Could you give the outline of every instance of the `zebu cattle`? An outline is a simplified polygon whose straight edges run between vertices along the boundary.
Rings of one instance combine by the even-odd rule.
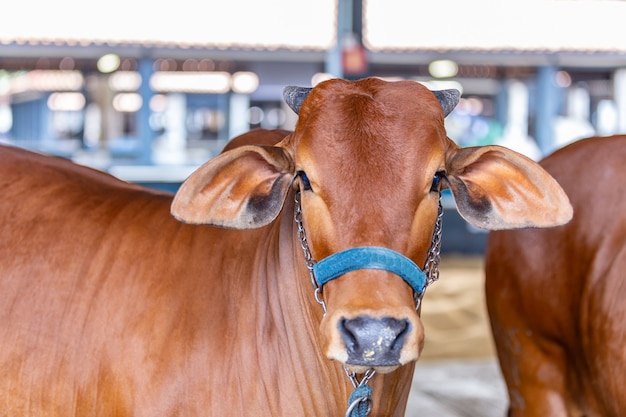
[[[566,225],[554,228],[495,232],[489,236],[486,260],[486,289],[488,308],[500,362],[510,396],[510,416],[567,416],[586,417],[623,415],[626,407],[626,273],[626,170],[626,135],[602,138],[589,138],[572,144],[545,158],[540,164],[557,179],[568,195],[574,210],[573,220]]]
[[[1,415],[58,416],[340,416],[351,406],[360,415],[403,416],[414,367],[423,345],[424,333],[416,307],[436,266],[436,258],[422,271],[433,242],[440,190],[451,187],[461,213],[475,225],[488,228],[555,225],[569,220],[570,207],[558,184],[535,163],[507,149],[491,147],[461,149],[445,136],[444,119],[460,99],[457,91],[431,92],[418,83],[367,79],[356,82],[332,80],[311,88],[286,88],[286,101],[300,115],[294,132],[281,139],[280,132],[255,131],[236,140],[233,146],[198,169],[183,185],[175,197],[124,183],[104,174],[55,159],[8,147],[1,148],[0,181],[0,410]]]

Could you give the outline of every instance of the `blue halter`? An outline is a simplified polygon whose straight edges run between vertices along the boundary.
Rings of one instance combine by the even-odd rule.
[[[348,272],[361,269],[370,269],[385,270],[393,273],[399,276],[418,294],[423,294],[427,281],[426,274],[411,260],[405,256],[393,250],[383,247],[367,246],[348,249],[335,253],[327,257],[316,263],[313,267],[315,278],[320,287],[329,281],[338,277]]]

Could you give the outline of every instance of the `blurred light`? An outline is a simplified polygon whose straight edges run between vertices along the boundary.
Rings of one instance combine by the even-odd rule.
[[[136,93],[119,93],[114,96],[112,104],[114,109],[119,112],[137,112],[141,107],[143,103],[142,97]]]
[[[572,81],[570,74],[566,71],[559,71],[556,73],[555,80],[556,84],[560,87],[565,88],[569,87],[571,85]]]
[[[4,134],[8,133],[11,129],[13,122],[11,106],[7,103],[0,103],[0,134]]]
[[[210,116],[207,123],[207,127],[212,131],[217,132],[225,126],[227,121],[226,116],[224,112],[218,111],[210,111]]]
[[[6,95],[10,92],[11,86],[11,80],[9,76],[5,74],[0,73],[0,96]]]
[[[137,91],[141,84],[142,79],[141,75],[137,72],[133,71],[118,71],[111,75],[108,82],[111,89],[115,91]]]
[[[59,65],[59,69],[64,70],[73,70],[75,66],[75,62],[73,58],[69,57],[65,57],[60,61]]]
[[[287,116],[285,112],[280,108],[273,108],[268,111],[266,116],[267,122],[268,127],[275,128],[281,127],[286,121]]]
[[[27,91],[75,91],[79,90],[83,87],[84,81],[82,74],[78,71],[46,70],[33,70],[11,80],[11,93],[15,94]]]
[[[123,60],[122,61],[119,68],[119,69],[123,71],[131,71],[135,69],[136,69],[137,65],[135,60],[131,58],[127,58]]]
[[[259,84],[259,78],[257,74],[253,72],[237,72],[232,75],[232,89],[235,93],[244,94],[250,94],[254,92],[258,88]]]
[[[175,92],[198,93],[207,93],[220,94],[227,93],[230,89],[231,78],[229,73],[225,72],[177,72],[159,71],[152,75],[150,82],[151,88],[156,92]]]
[[[120,58],[118,55],[110,53],[112,54],[106,54],[99,58],[97,62],[97,67],[100,72],[105,73],[110,73],[115,71],[119,68],[120,64]]]
[[[82,110],[85,106],[86,102],[84,95],[80,93],[74,92],[57,92],[50,95],[47,101],[48,108],[52,111],[78,111]]]
[[[38,69],[50,69],[51,64],[49,59],[44,57],[41,57],[37,60],[35,68]]]
[[[468,98],[461,98],[458,105],[456,109],[458,113],[463,115],[478,116],[482,114],[483,110],[483,104],[479,98],[473,97]]]
[[[178,65],[176,61],[177,60],[164,58],[163,59],[159,59],[155,61],[154,67],[156,71],[161,71],[165,72],[170,71],[176,71]]]
[[[203,59],[199,62],[198,66],[198,70],[201,71],[211,71],[215,70],[215,62],[210,59]]]
[[[616,103],[611,100],[604,99],[599,101],[597,108],[597,126],[598,134],[604,136],[612,135],[619,132],[619,112]]]
[[[263,121],[264,117],[264,112],[260,107],[254,106],[255,107],[251,107],[248,111],[248,120],[249,124],[255,125],[259,124]]]
[[[335,77],[331,74],[327,73],[317,73],[312,76],[311,83],[311,85],[314,86],[320,83],[321,82],[334,78]]]
[[[182,67],[183,71],[195,71],[199,70],[199,64],[197,60],[193,59],[188,59],[183,62]]]
[[[151,97],[149,104],[150,109],[152,112],[159,113],[165,112],[167,108],[167,96],[162,94],[156,94]]]
[[[458,72],[458,65],[454,61],[450,60],[437,60],[431,62],[428,67],[429,72],[432,77],[437,78],[448,78],[456,76]]]

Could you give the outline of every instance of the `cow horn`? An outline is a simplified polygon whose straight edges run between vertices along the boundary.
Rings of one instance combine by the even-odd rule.
[[[432,91],[440,103],[442,107],[445,117],[455,108],[458,103],[460,99],[460,92],[455,89],[448,89],[442,90]]]
[[[285,101],[292,110],[298,115],[303,102],[313,88],[300,87],[294,86],[288,86],[284,88],[283,95]]]

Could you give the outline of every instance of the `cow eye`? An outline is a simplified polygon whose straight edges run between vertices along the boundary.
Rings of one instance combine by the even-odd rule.
[[[312,190],[312,189],[309,178],[308,177],[304,171],[298,171],[297,175],[299,176],[302,183],[303,190],[306,191]]]
[[[441,171],[438,171],[434,176],[431,187],[430,191],[433,192],[440,192],[441,190],[441,182],[442,180],[445,176],[445,172]]]

